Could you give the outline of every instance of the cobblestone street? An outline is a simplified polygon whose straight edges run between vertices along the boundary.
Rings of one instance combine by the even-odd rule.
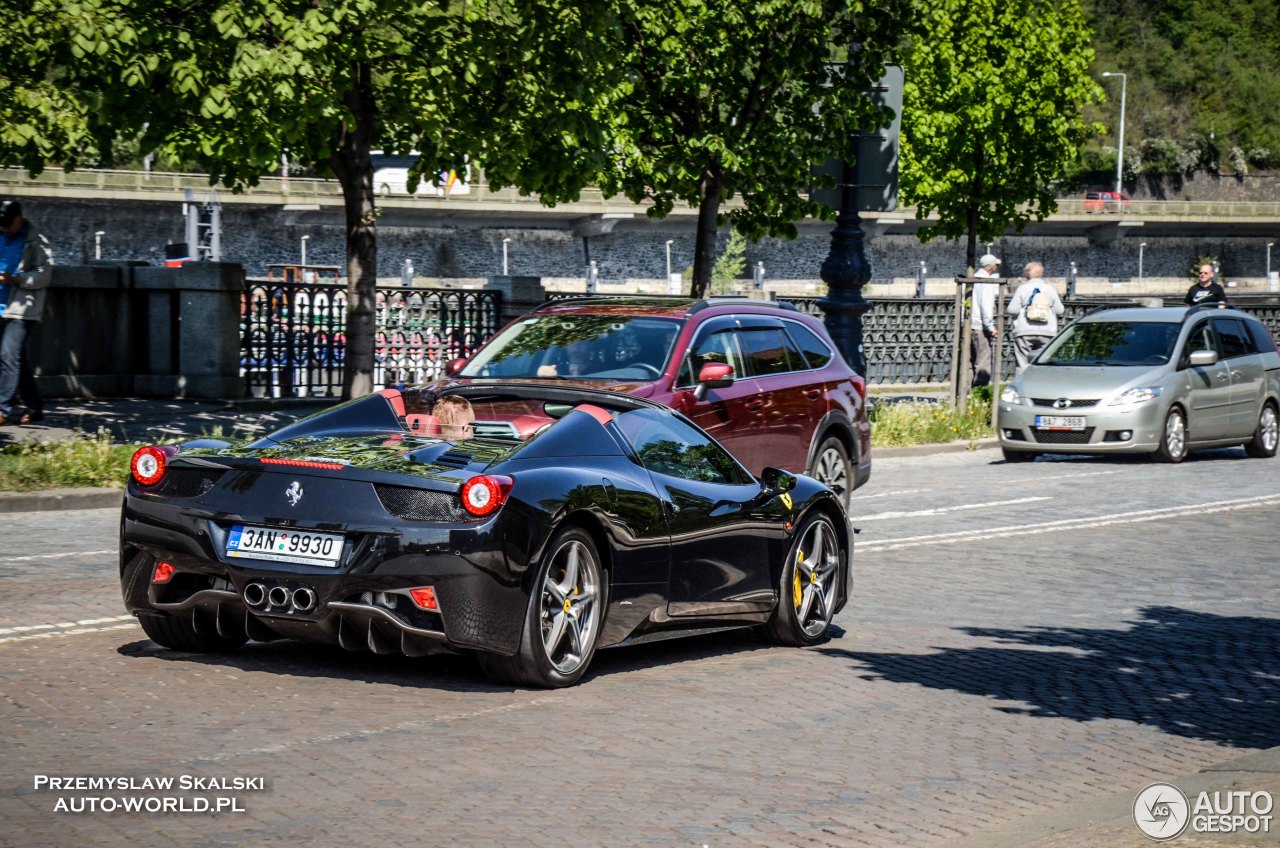
[[[1006,844],[981,836],[1020,821],[1200,770],[1280,744],[1280,603],[1276,570],[1280,540],[1280,460],[1250,460],[1238,449],[1197,454],[1181,465],[1073,457],[1011,465],[989,451],[878,460],[871,482],[855,495],[852,523],[861,530],[854,562],[855,599],[837,619],[830,642],[810,650],[767,647],[748,631],[603,651],[581,686],[552,692],[495,688],[468,658],[381,658],[288,642],[256,644],[224,657],[160,650],[122,613],[115,556],[118,510],[24,513],[0,517],[7,557],[0,579],[0,711],[5,751],[0,776],[0,845],[346,845],[928,846]],[[244,813],[54,813],[58,799],[145,794],[35,789],[35,775],[262,777],[264,790],[204,792],[207,797],[236,797]],[[1140,846],[1146,840],[1130,825],[1096,844]],[[1194,846],[1234,845],[1231,837],[1196,836]],[[1043,847],[1091,844],[1041,836]]]

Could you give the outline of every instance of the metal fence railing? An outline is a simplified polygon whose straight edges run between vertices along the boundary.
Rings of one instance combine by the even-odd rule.
[[[950,362],[955,302],[953,298],[875,298],[873,310],[863,315],[864,346],[870,383],[881,386],[930,384],[943,385],[950,380]],[[1267,325],[1275,337],[1280,338],[1280,299],[1273,297],[1246,297],[1233,297],[1233,306],[1257,317]],[[1059,325],[1064,326],[1090,310],[1102,306],[1126,306],[1138,304],[1128,300],[1078,299],[1064,300],[1066,311]],[[1002,373],[1010,376],[1016,372],[1010,333],[1012,322],[1006,322]],[[815,298],[783,298],[801,310],[821,318],[823,314]]]
[[[340,397],[346,357],[346,288],[335,284],[248,280],[241,301],[241,372],[247,397]],[[374,379],[376,388],[425,382],[442,377],[445,362],[469,355],[495,333],[500,326],[501,292],[381,287],[377,289]]]

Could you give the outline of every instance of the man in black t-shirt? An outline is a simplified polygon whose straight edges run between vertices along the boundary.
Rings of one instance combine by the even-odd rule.
[[[1184,302],[1189,306],[1217,302],[1220,308],[1226,308],[1227,300],[1224,288],[1214,280],[1214,271],[1212,265],[1206,264],[1200,267],[1198,274],[1198,282],[1190,287]]]

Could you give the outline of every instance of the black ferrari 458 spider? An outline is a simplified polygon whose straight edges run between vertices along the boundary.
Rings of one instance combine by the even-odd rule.
[[[122,517],[120,566],[124,601],[151,639],[164,646],[187,651],[229,651],[251,640],[298,639],[334,643],[349,649],[416,656],[442,651],[474,651],[487,673],[499,681],[549,687],[570,685],[581,677],[597,649],[710,629],[755,626],[775,642],[792,645],[817,644],[850,594],[850,531],[838,497],[816,481],[770,468],[757,480],[702,430],[668,408],[631,396],[559,386],[476,383],[382,391],[336,407],[240,446],[208,439],[171,447],[144,447],[135,454]],[[447,439],[431,409],[448,394],[468,398],[475,415],[474,433]]]

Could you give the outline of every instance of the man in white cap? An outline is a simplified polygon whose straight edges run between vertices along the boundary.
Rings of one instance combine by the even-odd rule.
[[[973,287],[971,317],[972,387],[990,385],[993,362],[993,343],[996,331],[995,318],[995,306],[999,284],[991,283],[975,283]],[[989,252],[979,258],[980,269],[973,274],[977,278],[997,278],[1000,260]]]

